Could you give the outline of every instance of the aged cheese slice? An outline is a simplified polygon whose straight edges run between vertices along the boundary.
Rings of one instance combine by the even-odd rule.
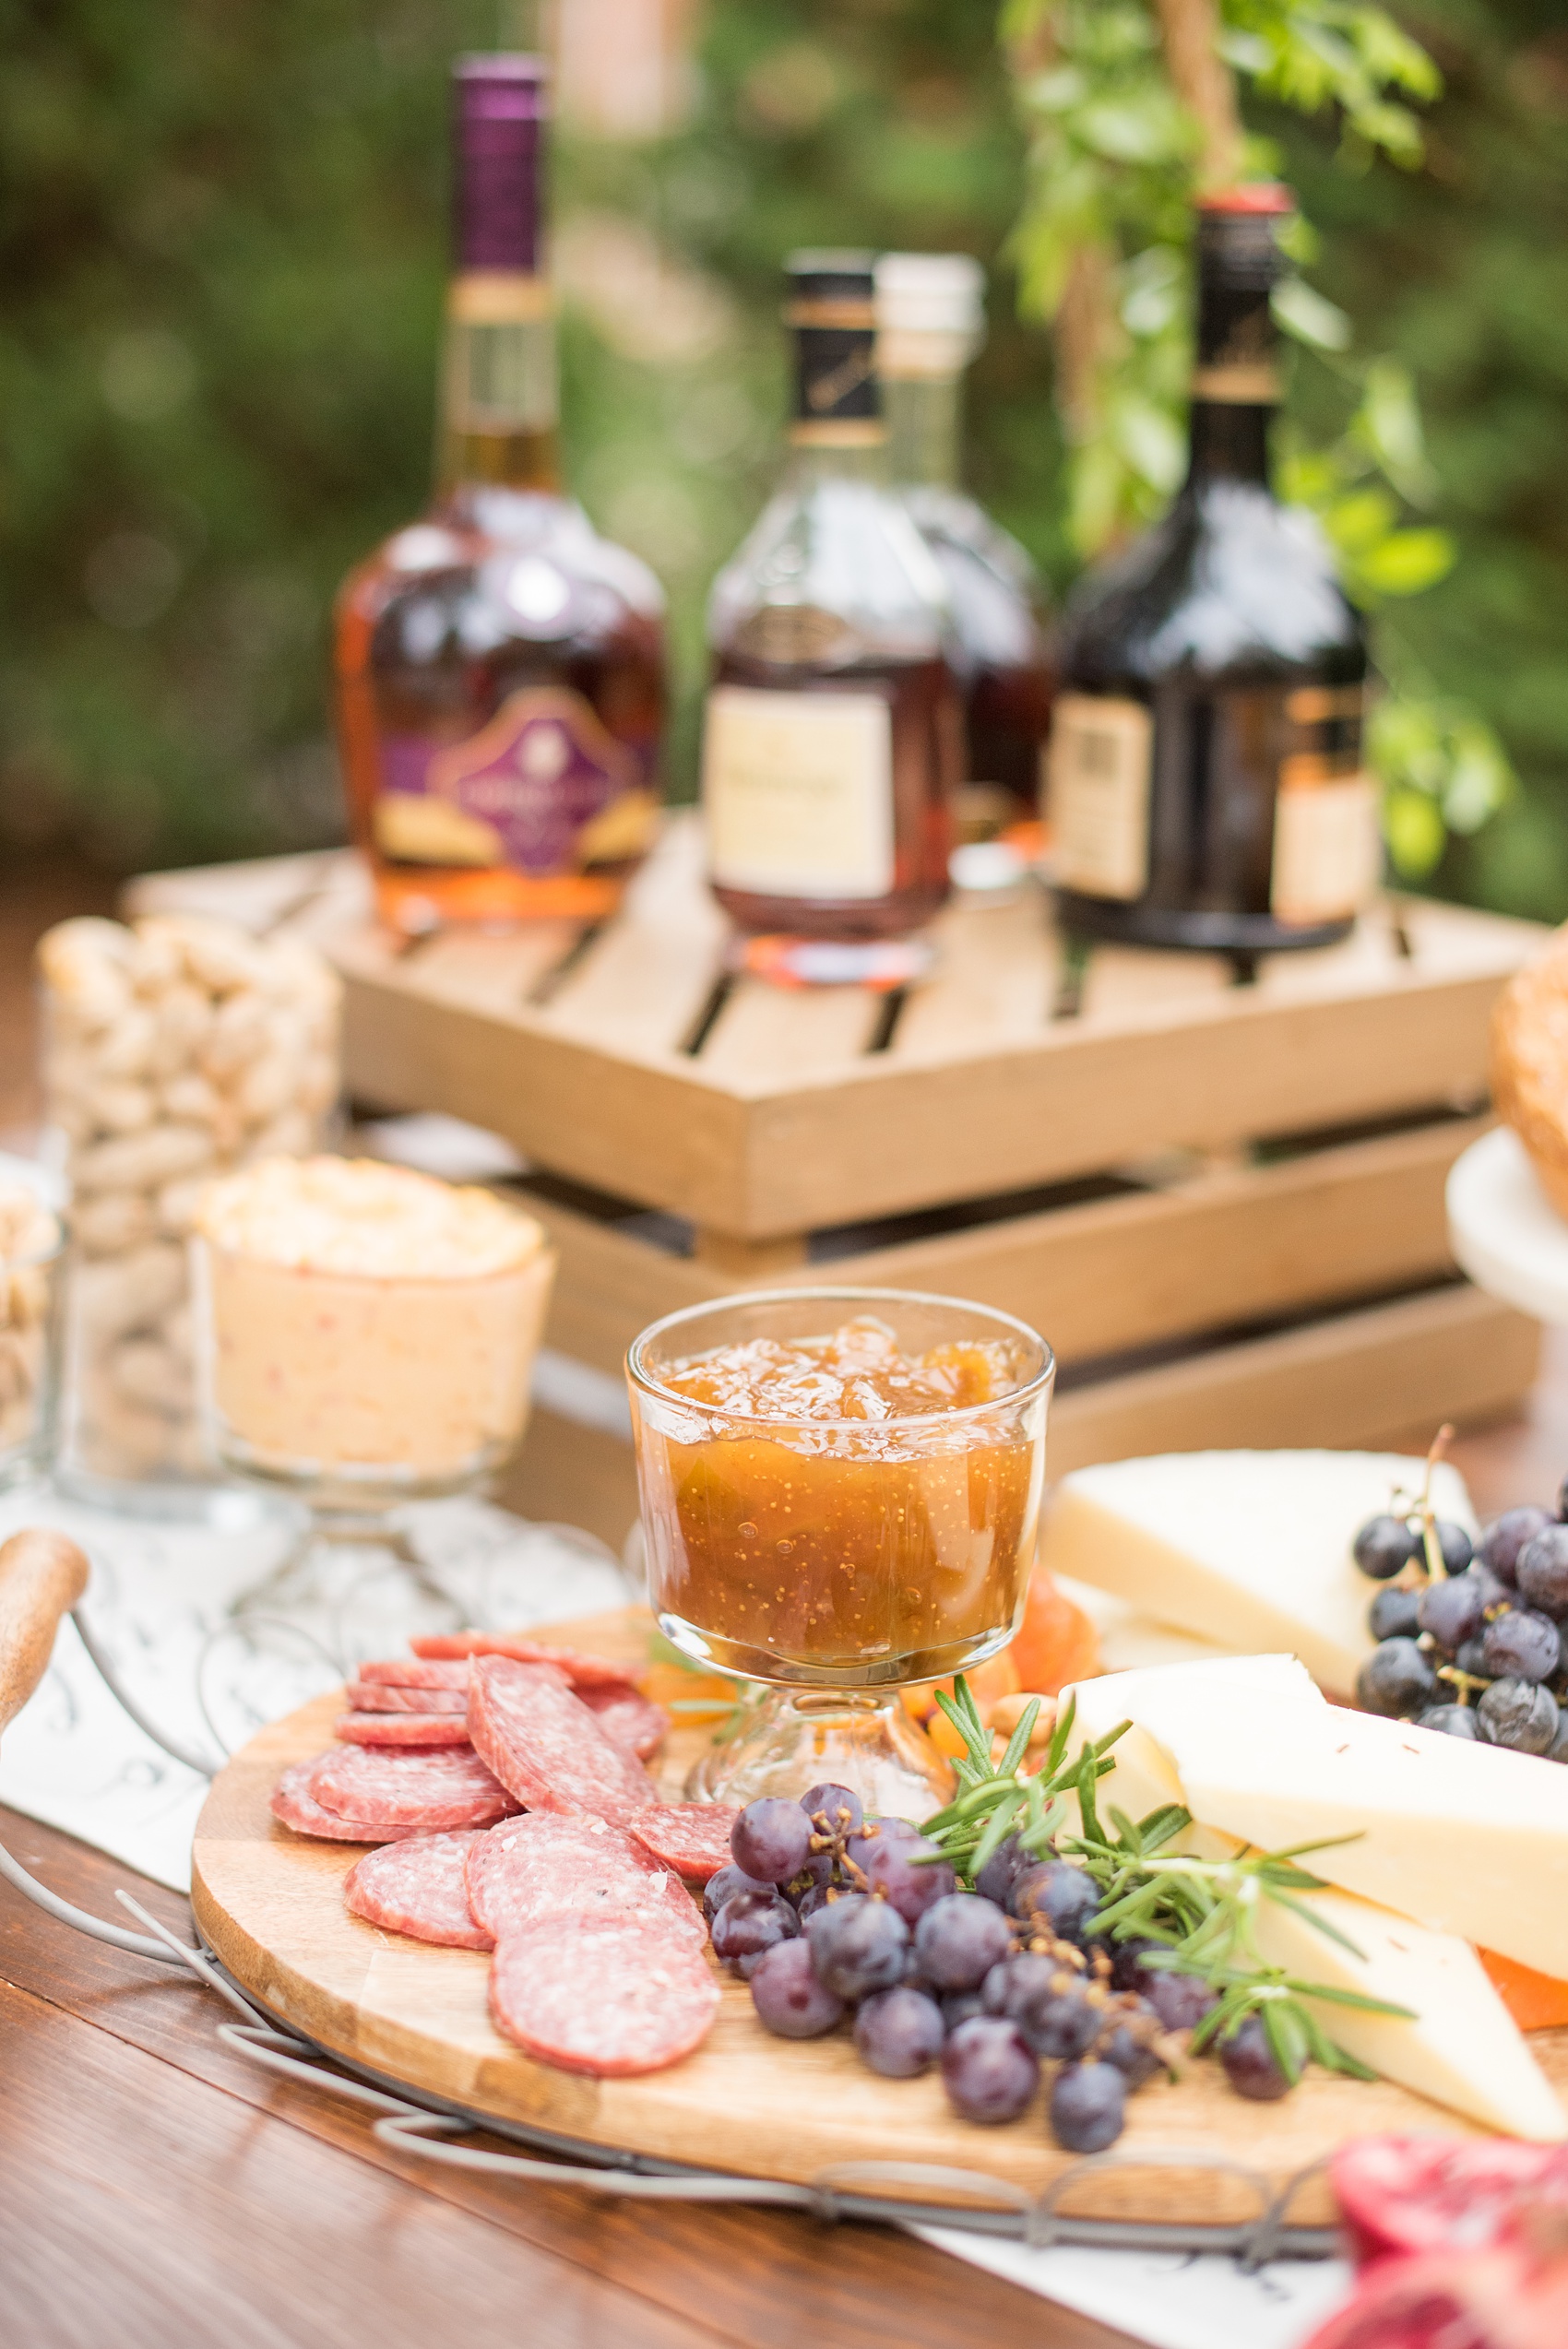
[[[1195,1817],[1266,1849],[1343,1837],[1310,1858],[1311,1869],[1332,1882],[1547,1974],[1568,1972],[1568,1767],[1336,1707],[1266,1702],[1242,1677],[1225,1682],[1215,1665],[1121,1676],[1125,1709],[1165,1752]]]
[[[1419,1491],[1425,1464],[1397,1454],[1324,1452],[1175,1453],[1075,1470],[1059,1486],[1048,1518],[1040,1557],[1048,1571],[1110,1591],[1145,1617],[1210,1641],[1233,1654],[1286,1648],[1297,1653],[1322,1686],[1347,1696],[1372,1643],[1365,1620],[1374,1587],[1355,1568],[1349,1545],[1363,1522],[1388,1508],[1395,1489]],[[1464,1481],[1453,1468],[1440,1465],[1432,1487],[1438,1514],[1476,1529]]]
[[[1259,1954],[1300,1977],[1410,2008],[1413,2020],[1363,2013],[1328,2000],[1311,2002],[1322,2027],[1337,2044],[1380,2074],[1487,2126],[1512,2135],[1553,2142],[1568,2137],[1568,2117],[1471,1947],[1454,1934],[1433,1931],[1376,1903],[1332,1889],[1298,1895],[1301,1907],[1355,1943],[1350,1951],[1294,1912],[1265,1897],[1254,1914]],[[1111,1750],[1117,1764],[1099,1786],[1102,1818],[1113,1806],[1134,1820],[1188,1795],[1169,1750],[1145,1728],[1134,1725]],[[1252,1715],[1256,1727],[1272,1701],[1278,1717],[1294,1711],[1301,1686],[1277,1668],[1285,1658],[1238,1659],[1229,1675],[1202,1667],[1182,1669],[1189,1702],[1197,1706],[1249,1690],[1262,1709]],[[1074,1739],[1097,1739],[1142,1709],[1150,1683],[1178,1676],[1137,1671],[1079,1685]],[[1197,1821],[1168,1848],[1221,1859],[1243,1848],[1238,1838]],[[1338,1718],[1307,1686],[1313,1710]]]

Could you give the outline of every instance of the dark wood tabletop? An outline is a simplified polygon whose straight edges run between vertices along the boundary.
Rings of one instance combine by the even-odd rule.
[[[927,2349],[1029,2343],[1031,2349],[1115,2349],[1123,2337],[892,2230],[760,2212],[628,2204],[508,2181],[435,2172],[377,2143],[365,2118],[327,2094],[268,2077],[216,2038],[223,2012],[212,1994],[56,1925],[0,1882],[0,2339],[24,2349],[865,2349],[869,2342]],[[1454,1450],[1481,1511],[1551,1494],[1568,1457],[1568,1348],[1556,1346],[1527,1418],[1462,1439]],[[190,1932],[186,1903],[69,1838],[0,1809],[0,1836],[30,1871],[80,1906],[120,1918],[113,1889],[127,1884],[170,1926]]]

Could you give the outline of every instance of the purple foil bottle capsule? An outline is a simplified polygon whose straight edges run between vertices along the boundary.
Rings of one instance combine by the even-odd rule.
[[[548,65],[542,58],[522,53],[484,53],[461,56],[453,66],[454,236],[456,267],[459,272],[488,271],[539,274],[542,268],[540,188],[548,104]]]

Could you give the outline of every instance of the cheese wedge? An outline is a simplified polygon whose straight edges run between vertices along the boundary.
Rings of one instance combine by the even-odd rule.
[[[1425,1463],[1399,1454],[1323,1452],[1176,1453],[1075,1470],[1062,1480],[1047,1519],[1040,1557],[1048,1572],[1109,1591],[1145,1616],[1240,1654],[1288,1648],[1300,1655],[1320,1685],[1347,1697],[1372,1642],[1365,1619],[1375,1586],[1357,1571],[1349,1548],[1357,1531],[1371,1516],[1387,1511],[1395,1490],[1420,1491]],[[1475,1530],[1476,1522],[1463,1480],[1452,1467],[1439,1465],[1431,1488],[1438,1514]]]
[[[1052,1577],[1059,1591],[1087,1616],[1098,1635],[1102,1670],[1112,1673],[1166,1664],[1214,1659],[1233,1653],[1229,1647],[1155,1619],[1106,1590],[1063,1576]]]
[[[1326,2000],[1305,2002],[1330,2038],[1379,2074],[1501,2132],[1541,2141],[1568,2140],[1568,2118],[1474,1951],[1457,1936],[1431,1930],[1378,1904],[1330,1888],[1295,1896],[1308,1916],[1320,1917],[1355,1945],[1350,1951],[1291,1910],[1264,1897],[1254,1912],[1259,1955],[1303,1979],[1408,2007],[1414,2019],[1366,2013]],[[1134,1726],[1111,1749],[1117,1766],[1099,1782],[1101,1819],[1114,1807],[1136,1821],[1167,1803],[1187,1797],[1169,1751],[1145,1728]],[[1074,1744],[1099,1738],[1137,1709],[1139,1691],[1126,1683],[1158,1681],[1159,1673],[1133,1673],[1079,1685]],[[1196,1821],[1167,1848],[1209,1858],[1229,1857],[1243,1848],[1238,1838]],[[1229,1691],[1250,1685],[1265,1703],[1289,1709],[1300,1690],[1275,1667],[1252,1678],[1232,1667]],[[1204,1703],[1203,1683],[1225,1699],[1227,1675],[1201,1667],[1182,1669],[1191,1702]],[[1319,1712],[1329,1713],[1308,1683],[1310,1700]],[[1243,1659],[1276,1667],[1283,1659]]]
[[[1306,1863],[1328,1881],[1547,1974],[1568,1972],[1568,1767],[1326,1704],[1287,1700],[1277,1674],[1249,1678],[1240,1658],[1229,1680],[1218,1665],[1177,1666],[1081,1685],[1097,1691],[1095,1705],[1121,1705],[1164,1751],[1195,1818],[1265,1849],[1341,1837]]]

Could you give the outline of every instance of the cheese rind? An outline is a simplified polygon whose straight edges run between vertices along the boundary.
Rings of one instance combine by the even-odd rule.
[[[1426,1464],[1398,1454],[1320,1452],[1179,1453],[1107,1464],[1069,1473],[1057,1489],[1045,1527],[1040,1558],[1048,1571],[1110,1592],[1144,1616],[1240,1654],[1284,1648],[1298,1654],[1322,1686],[1348,1696],[1372,1642],[1365,1619],[1374,1586],[1356,1570],[1349,1545],[1369,1517],[1388,1510],[1395,1489],[1420,1491]],[[1438,1513],[1474,1531],[1476,1522],[1463,1480],[1451,1466],[1437,1466],[1431,1492]]]
[[[1365,2013],[1330,2000],[1307,2001],[1327,2036],[1378,2073],[1494,2130],[1544,2142],[1568,2139],[1568,2117],[1467,1940],[1431,1929],[1378,1903],[1331,1888],[1295,1895],[1305,1916],[1264,1896],[1253,1913],[1258,1955],[1303,1979],[1410,2008],[1412,2019]],[[1347,1717],[1326,1706],[1291,1658],[1262,1657],[1110,1676],[1075,1688],[1074,1748],[1099,1739],[1124,1719],[1134,1723],[1111,1750],[1116,1765],[1099,1783],[1098,1800],[1105,1821],[1113,1807],[1137,1821],[1173,1800],[1195,1811],[1194,1823],[1165,1848],[1217,1860],[1242,1850],[1241,1838],[1213,1825],[1180,1771],[1171,1740],[1154,1734],[1151,1720],[1169,1727],[1172,1710],[1222,1710],[1251,1751],[1273,1722],[1339,1723]],[[1349,1951],[1307,1920],[1316,1916],[1355,1944]],[[1325,1855],[1313,1855],[1301,1865],[1321,1875]]]

